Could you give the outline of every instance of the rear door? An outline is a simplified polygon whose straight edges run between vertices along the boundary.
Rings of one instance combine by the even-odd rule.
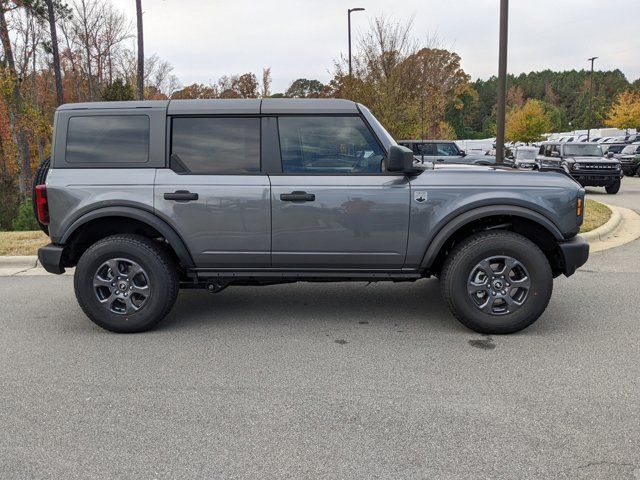
[[[260,148],[260,118],[256,116],[178,116],[170,119],[170,168],[157,170],[154,193],[154,206],[157,213],[175,227],[189,249],[198,268],[248,268],[269,266],[271,235],[270,188],[268,176],[261,173]]]
[[[385,152],[361,117],[357,116],[280,116],[278,120],[279,138],[283,173],[270,175],[272,187],[272,265],[276,268],[299,268],[325,270],[365,269],[394,270],[402,268],[405,258],[409,223],[410,185],[405,175],[387,173],[382,170]]]

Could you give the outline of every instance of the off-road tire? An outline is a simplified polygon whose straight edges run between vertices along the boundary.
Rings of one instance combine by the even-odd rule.
[[[474,331],[485,334],[507,334],[519,331],[529,326],[537,320],[547,307],[553,290],[553,276],[549,262],[538,246],[528,239],[516,233],[500,230],[494,230],[475,234],[465,239],[455,246],[448,256],[443,266],[440,281],[442,295],[454,316],[463,324]],[[523,265],[528,272],[531,284],[527,297],[517,310],[500,315],[486,313],[477,308],[467,291],[469,278],[473,269],[484,259],[502,255],[512,257]]]
[[[48,173],[50,166],[50,157],[48,157],[43,160],[41,164],[37,169],[35,173],[33,178],[32,193],[32,200],[34,215],[37,222],[39,226],[45,234],[49,235],[48,225],[41,224],[38,220],[36,201],[36,191],[35,186],[45,184]]]
[[[112,332],[125,333],[143,332],[152,329],[168,314],[175,302],[179,288],[179,275],[174,261],[159,243],[139,235],[129,234],[122,234],[107,237],[90,246],[81,257],[77,265],[74,278],[74,287],[77,300],[84,313],[96,324]],[[142,267],[149,280],[149,295],[143,307],[131,314],[111,313],[98,299],[94,285],[94,277],[101,265],[109,259],[128,259]]]
[[[617,181],[610,185],[605,187],[606,193],[609,194],[616,194],[619,192],[621,185],[621,180],[617,180]]]

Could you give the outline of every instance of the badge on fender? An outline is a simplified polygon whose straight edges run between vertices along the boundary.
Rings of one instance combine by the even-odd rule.
[[[414,200],[419,203],[424,203],[427,199],[427,192],[425,191],[415,191],[414,194]]]

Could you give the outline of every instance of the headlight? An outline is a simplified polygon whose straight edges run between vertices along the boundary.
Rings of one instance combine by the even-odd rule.
[[[621,168],[621,164],[617,164],[615,168],[616,170],[620,170]]]
[[[573,170],[577,170],[581,168],[581,164],[576,162],[576,163],[573,164],[572,167]]]

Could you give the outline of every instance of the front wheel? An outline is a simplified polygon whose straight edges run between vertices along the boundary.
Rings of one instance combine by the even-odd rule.
[[[520,331],[535,322],[545,310],[551,297],[553,286],[553,276],[548,260],[538,246],[523,236],[507,231],[495,230],[472,235],[457,245],[448,256],[441,273],[441,288],[443,296],[454,316],[467,327],[479,333],[492,334],[506,334]]]
[[[621,180],[617,180],[617,181],[610,185],[605,187],[606,193],[609,194],[616,194],[619,192],[621,185]]]
[[[145,331],[151,329],[167,315],[175,302],[179,287],[179,279],[175,263],[159,243],[142,236],[125,234],[111,236],[99,241],[87,249],[78,262],[74,278],[74,287],[77,299],[84,313],[96,324],[110,331],[121,333],[129,333]]]

